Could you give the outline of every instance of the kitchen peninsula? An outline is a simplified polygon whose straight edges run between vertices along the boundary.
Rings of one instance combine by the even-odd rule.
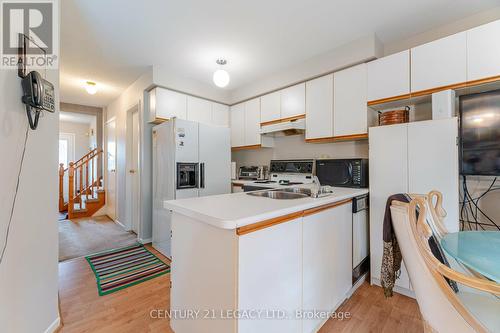
[[[172,269],[171,310],[178,313],[192,311],[193,316],[171,319],[171,324],[176,333],[193,332],[316,332],[352,291],[352,198],[369,193],[366,189],[335,188],[332,194],[319,198],[305,197],[282,200],[240,193],[168,201],[164,201],[164,207],[172,212]],[[301,185],[302,188],[315,185]]]

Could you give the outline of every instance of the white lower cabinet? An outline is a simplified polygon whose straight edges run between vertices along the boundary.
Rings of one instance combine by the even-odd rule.
[[[370,247],[371,275],[372,283],[380,284],[380,275],[383,252],[383,225],[386,203],[389,196],[399,193],[427,194],[430,190],[437,190],[443,193],[444,201],[444,207],[448,214],[446,222],[450,231],[458,231],[458,179],[458,150],[457,141],[458,127],[457,118],[416,122],[396,125],[372,127],[369,134],[370,184]],[[397,291],[405,294],[412,295],[408,274],[403,263],[400,278],[396,280]]]
[[[335,310],[345,298],[352,286],[352,204],[349,203],[303,217],[303,269],[303,332],[316,332],[328,318],[323,317],[328,313]],[[313,316],[315,310],[319,312],[320,316]]]
[[[238,298],[238,309],[243,311],[255,309],[285,311],[287,315],[295,317],[295,311],[301,310],[302,272],[302,219],[298,218],[281,224],[246,234],[239,237]],[[270,312],[266,314],[270,319],[261,318],[257,320],[238,320],[238,333],[266,333],[285,332],[290,333],[301,332],[301,320],[283,320],[278,312]]]

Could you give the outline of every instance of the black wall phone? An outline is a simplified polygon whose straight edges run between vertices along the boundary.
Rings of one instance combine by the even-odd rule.
[[[31,41],[28,36],[21,33],[17,36],[19,37],[18,58],[18,76],[23,80],[21,81],[23,92],[22,101],[26,106],[26,110],[30,127],[34,131],[37,127],[39,118],[41,111],[55,112],[55,93],[53,84],[43,78],[40,73],[36,71],[32,71],[26,74],[26,55],[27,43]],[[45,53],[45,49],[41,48],[41,51]]]
[[[22,81],[23,94],[22,101],[26,105],[26,109],[29,122],[30,128],[34,130],[37,128],[40,112],[43,110],[51,112],[55,112],[55,105],[54,86],[48,81],[42,78],[42,76],[37,71],[32,71],[23,78]],[[33,120],[33,111],[36,117]]]

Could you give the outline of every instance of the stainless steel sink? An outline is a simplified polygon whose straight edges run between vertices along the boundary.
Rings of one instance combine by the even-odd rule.
[[[303,188],[293,187],[294,188],[289,188],[279,189],[279,191],[281,191],[291,193],[298,193],[303,194],[307,196],[311,196],[311,189],[307,188]]]
[[[297,199],[304,198],[308,197],[308,195],[303,193],[298,193],[287,191],[282,191],[281,189],[279,190],[262,191],[256,192],[250,192],[246,194],[248,195],[261,197],[265,197],[273,199]]]

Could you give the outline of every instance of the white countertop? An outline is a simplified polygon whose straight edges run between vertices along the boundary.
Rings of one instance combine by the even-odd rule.
[[[368,189],[358,189],[333,187],[333,193],[328,196],[320,198],[308,198],[281,200],[248,195],[245,192],[202,197],[164,201],[164,207],[175,212],[220,228],[227,229],[233,229],[258,222],[331,203],[366,194],[368,193]],[[298,187],[307,187],[303,185]]]

